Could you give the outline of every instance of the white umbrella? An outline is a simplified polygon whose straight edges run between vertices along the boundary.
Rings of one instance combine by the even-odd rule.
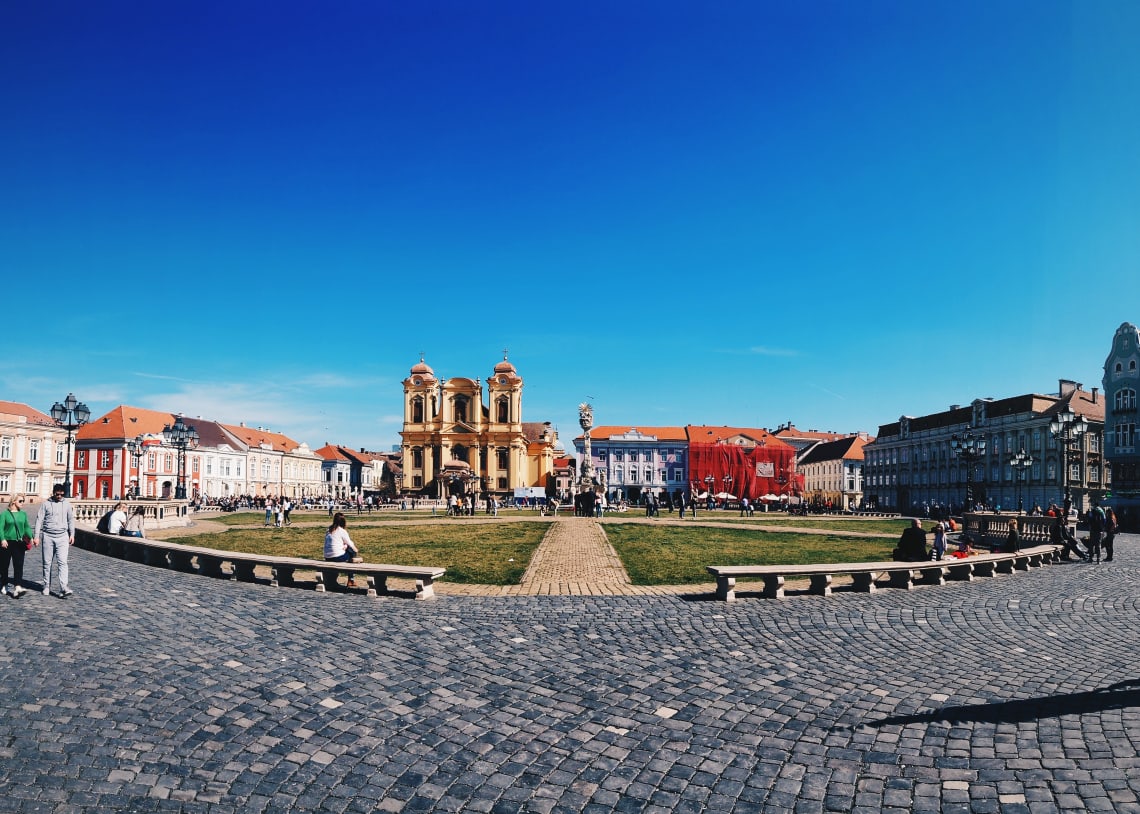
[[[731,500],[736,499],[734,495],[726,492],[720,492],[715,495],[715,498],[725,500]]]
[[[761,496],[760,500],[768,502],[769,501],[777,501],[779,498],[775,494],[769,493]]]

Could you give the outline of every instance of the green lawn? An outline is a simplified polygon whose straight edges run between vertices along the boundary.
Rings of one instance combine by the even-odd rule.
[[[549,526],[549,521],[488,524],[464,524],[461,518],[429,525],[372,526],[348,520],[349,533],[366,561],[396,564],[442,566],[447,569],[446,580],[458,583],[505,585],[518,584],[534,552]],[[324,523],[319,526],[292,526],[284,528],[231,528],[224,532],[171,538],[174,543],[232,551],[323,560]]]
[[[838,563],[890,559],[891,550],[897,543],[898,535],[873,538],[761,531],[757,530],[636,524],[606,523],[604,530],[626,568],[633,583],[638,585],[706,583],[711,579],[705,565]]]
[[[710,581],[706,565],[773,564],[869,561],[887,560],[908,520],[760,517],[750,519],[736,517],[738,528],[622,522],[608,518],[602,527],[624,564],[634,585],[700,584]],[[466,523],[463,518],[441,518],[430,524],[394,523],[390,521],[431,519],[430,512],[390,512],[348,516],[348,529],[366,561],[415,565],[440,565],[448,569],[444,579],[455,583],[517,585],[551,521],[538,517],[536,512],[508,511],[508,516],[528,516],[527,522]],[[175,542],[224,550],[322,559],[327,512],[293,513],[295,525],[285,528],[263,527],[264,512],[244,512],[208,516],[231,527],[224,532],[175,538]],[[864,532],[882,536],[866,537],[760,530],[759,524]],[[733,521],[733,514],[702,513],[699,520]]]

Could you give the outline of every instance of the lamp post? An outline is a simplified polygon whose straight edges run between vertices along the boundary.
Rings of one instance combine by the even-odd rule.
[[[1072,497],[1068,464],[1068,453],[1071,446],[1077,442],[1089,430],[1089,422],[1082,416],[1077,416],[1070,405],[1066,405],[1065,409],[1057,413],[1049,425],[1049,430],[1060,446],[1062,459],[1062,480],[1064,499],[1063,507],[1066,519],[1072,506]]]
[[[712,489],[716,481],[715,475],[709,474],[703,479],[706,486],[706,505],[713,505]]]
[[[1018,509],[1018,515],[1023,514],[1023,489],[1022,485],[1023,479],[1029,467],[1033,465],[1034,459],[1026,453],[1025,449],[1021,448],[1018,452],[1011,457],[1010,464],[1015,476],[1015,486],[1017,491]]]
[[[960,438],[957,434],[952,436],[950,443],[952,453],[966,462],[966,487],[965,502],[963,513],[973,511],[973,493],[972,489],[973,475],[973,468],[976,461],[985,455],[987,442],[983,435],[975,435],[972,429],[967,429]]]
[[[144,437],[140,434],[133,439],[126,442],[126,446],[128,451],[132,457],[133,465],[137,472],[137,479],[134,494],[135,499],[141,498],[142,472],[142,459],[145,452]]]
[[[50,413],[54,423],[67,430],[67,456],[64,485],[67,497],[72,497],[71,482],[71,472],[72,450],[75,430],[90,420],[90,411],[84,403],[78,402],[73,394],[69,393],[62,403],[56,402],[52,407]]]
[[[165,442],[178,451],[178,483],[175,494],[175,498],[181,500],[186,499],[186,454],[188,449],[193,449],[198,446],[199,438],[198,434],[194,427],[185,424],[182,416],[178,415],[173,426],[169,425],[164,426],[163,435]]]

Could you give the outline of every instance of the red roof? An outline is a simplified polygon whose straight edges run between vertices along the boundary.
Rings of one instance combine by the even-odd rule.
[[[21,403],[6,401],[0,401],[0,414],[24,417],[29,424],[56,426],[50,415],[41,412],[25,404]]]
[[[178,414],[143,409],[126,405],[119,405],[104,415],[92,420],[78,429],[77,436],[81,440],[132,439],[139,435],[161,435],[165,426],[174,424]],[[194,422],[183,417],[183,421],[190,427]]]
[[[658,427],[610,425],[593,427],[590,431],[591,439],[607,439],[612,436],[619,436],[635,431],[646,436],[654,436],[662,441],[687,441],[684,427]],[[585,439],[583,434],[579,439]]]

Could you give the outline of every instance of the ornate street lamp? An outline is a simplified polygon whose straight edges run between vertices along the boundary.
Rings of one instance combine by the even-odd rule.
[[[178,484],[176,488],[175,498],[181,500],[187,498],[186,487],[186,457],[187,450],[197,448],[199,441],[199,436],[194,427],[185,424],[182,416],[178,415],[173,426],[169,425],[164,426],[162,433],[166,443],[178,450]]]
[[[133,439],[126,442],[126,447],[132,458],[133,467],[137,470],[137,478],[134,493],[134,497],[137,499],[141,497],[142,475],[142,460],[145,453],[145,438],[140,434]]]
[[[1015,477],[1015,484],[1017,492],[1018,508],[1019,515],[1023,513],[1023,490],[1022,483],[1025,475],[1034,462],[1033,458],[1027,454],[1023,447],[1018,452],[1011,457],[1010,464]]]
[[[972,429],[967,429],[960,438],[957,434],[952,436],[950,443],[952,453],[966,462],[966,487],[965,502],[963,513],[973,511],[973,493],[972,488],[974,463],[986,454],[987,441],[982,434],[975,435]]]
[[[67,430],[67,456],[64,485],[67,497],[72,497],[71,482],[71,472],[72,450],[75,430],[90,421],[90,411],[84,403],[78,402],[73,394],[69,393],[62,403],[56,402],[52,407],[50,413],[54,423]]]
[[[1077,416],[1070,405],[1066,405],[1065,409],[1057,413],[1049,425],[1049,431],[1060,446],[1062,457],[1062,481],[1064,497],[1063,508],[1066,519],[1072,506],[1072,498],[1068,460],[1069,449],[1089,430],[1089,422],[1082,416]]]
[[[713,486],[717,480],[711,473],[703,479],[706,486],[706,505],[711,504],[713,500]]]

